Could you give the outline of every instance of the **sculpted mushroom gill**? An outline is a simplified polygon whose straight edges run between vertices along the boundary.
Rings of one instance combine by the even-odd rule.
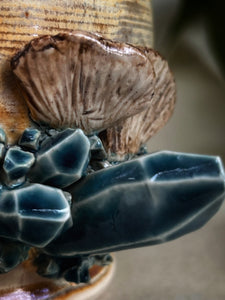
[[[14,71],[27,93],[25,97],[31,113],[31,117],[35,122],[55,128],[72,127],[81,128],[87,134],[96,133],[108,128],[101,136],[109,156],[116,154],[116,160],[121,159],[129,153],[136,154],[141,145],[146,143],[150,137],[154,134],[167,122],[173,111],[175,103],[175,85],[173,77],[166,61],[155,51],[147,48],[139,49],[128,44],[115,42],[105,39],[98,35],[78,31],[68,34],[61,34],[53,37],[47,36],[34,40],[12,59],[12,66]]]
[[[158,53],[151,49],[143,48],[140,50],[143,51],[150,61],[152,62],[155,74],[154,87],[154,93],[153,100],[149,103],[148,108],[137,114],[118,123],[114,127],[108,128],[104,131],[100,133],[102,139],[110,160],[123,160],[126,155],[133,155],[139,151],[141,145],[144,145],[159,129],[163,127],[171,116],[173,112],[175,104],[175,84],[173,76],[169,68],[167,61],[162,58]]]
[[[36,122],[56,128],[71,127],[81,128],[87,134],[98,132],[113,125],[119,121],[124,119],[144,110],[154,102],[155,83],[160,80],[156,76],[153,64],[149,58],[143,52],[132,46],[124,43],[113,42],[95,34],[77,31],[69,34],[60,34],[56,36],[46,36],[32,41],[26,48],[13,58],[12,65],[15,74],[20,80],[28,95],[26,100],[31,113],[31,118]]]

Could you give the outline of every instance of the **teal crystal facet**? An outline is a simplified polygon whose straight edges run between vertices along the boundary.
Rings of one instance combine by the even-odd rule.
[[[72,196],[73,202],[72,211],[73,225],[70,229],[47,246],[46,250],[50,255],[63,256],[71,256],[83,254],[94,254],[162,243],[179,237],[201,227],[215,214],[221,205],[224,198],[225,189],[224,180],[224,173],[221,161],[218,157],[187,154],[164,151],[148,155],[90,174],[68,189]]]
[[[63,131],[58,132],[46,138],[41,145],[40,149],[36,155],[36,162],[29,175],[30,181],[42,183],[47,185],[54,186],[59,188],[63,188],[68,186],[77,181],[85,174],[88,164],[89,160],[90,144],[88,139],[80,129],[67,129]]]
[[[16,146],[9,148],[7,152],[6,153],[3,164],[3,169],[5,174],[6,180],[7,185],[19,185],[24,182],[25,182],[25,177],[33,164],[34,164],[35,160],[35,158],[33,154],[29,152],[25,151],[23,151],[20,147]]]
[[[65,193],[58,189],[38,184],[32,184],[11,190],[3,189],[0,193],[0,210],[1,214],[0,223],[0,237],[16,240],[32,246],[43,247],[50,243],[54,238],[64,230],[65,230],[72,225],[71,221],[70,206],[68,197],[68,193]]]

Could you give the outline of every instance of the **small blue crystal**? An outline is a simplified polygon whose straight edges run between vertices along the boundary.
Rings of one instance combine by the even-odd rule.
[[[73,218],[73,225],[70,229],[47,246],[45,250],[50,255],[62,256],[104,253],[130,248],[156,244],[168,241],[200,228],[215,214],[221,205],[225,194],[224,173],[221,161],[218,157],[184,154],[165,151],[145,156],[90,174],[69,188],[73,198],[72,214]]]
[[[0,143],[0,161],[4,158],[5,152],[5,145],[2,143]]]
[[[38,150],[39,145],[39,141],[41,134],[41,133],[38,129],[32,128],[26,128],[21,137],[18,144],[22,147],[24,147],[33,150]]]
[[[69,268],[62,274],[65,279],[66,280],[72,282],[76,282],[77,284],[82,283],[86,283],[90,282],[91,278],[89,273],[89,269],[92,265],[87,258],[85,261],[84,259],[80,265],[76,265]]]
[[[0,273],[4,273],[8,272],[14,268],[19,264],[25,260],[28,256],[29,247],[28,246],[21,243],[15,242],[5,239],[1,238],[0,241]]]
[[[0,127],[0,143],[1,143],[5,144],[6,142],[6,135],[4,130]]]
[[[36,162],[29,175],[30,181],[43,183],[48,185],[62,188],[68,186],[77,181],[83,176],[86,170],[89,160],[90,143],[88,139],[80,129],[68,129],[57,133],[52,136],[45,139],[42,144],[40,149],[37,153]]]
[[[3,237],[23,242],[32,246],[43,247],[55,238],[61,232],[71,226],[71,220],[69,198],[68,193],[65,193],[58,189],[38,184],[33,184],[26,186],[11,190],[4,189],[0,194],[0,211],[1,215],[0,222],[0,236]]]
[[[25,181],[25,176],[28,172],[32,165],[34,164],[35,158],[33,154],[29,152],[24,151],[20,148],[16,146],[14,147],[9,148],[9,149],[6,153],[5,158],[3,164],[3,169],[6,176],[6,180],[8,185],[13,185],[20,184]]]
[[[91,158],[97,160],[105,160],[107,157],[107,155],[101,140],[98,136],[94,135],[89,137],[90,145],[91,154]]]

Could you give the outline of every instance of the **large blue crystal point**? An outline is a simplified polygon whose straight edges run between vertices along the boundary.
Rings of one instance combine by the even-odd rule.
[[[207,222],[218,210],[223,200],[225,191],[224,178],[224,173],[221,161],[218,157],[177,153],[166,151],[144,156],[137,159],[123,163],[113,167],[95,172],[72,186],[69,190],[73,198],[72,214],[73,218],[73,225],[70,229],[47,246],[46,251],[52,255],[69,256],[81,254],[100,253],[156,244],[174,239],[199,228]]]

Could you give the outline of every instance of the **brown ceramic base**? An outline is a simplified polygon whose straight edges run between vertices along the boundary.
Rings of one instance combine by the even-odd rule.
[[[79,284],[69,283],[63,280],[51,280],[42,278],[36,273],[34,268],[29,262],[25,262],[10,272],[0,276],[0,299],[5,300],[16,300],[20,299],[29,300],[41,300],[45,299],[64,300],[82,300],[95,299],[106,287],[109,283],[113,275],[115,267],[115,263],[104,267],[94,266],[90,269],[91,281],[89,284]]]

